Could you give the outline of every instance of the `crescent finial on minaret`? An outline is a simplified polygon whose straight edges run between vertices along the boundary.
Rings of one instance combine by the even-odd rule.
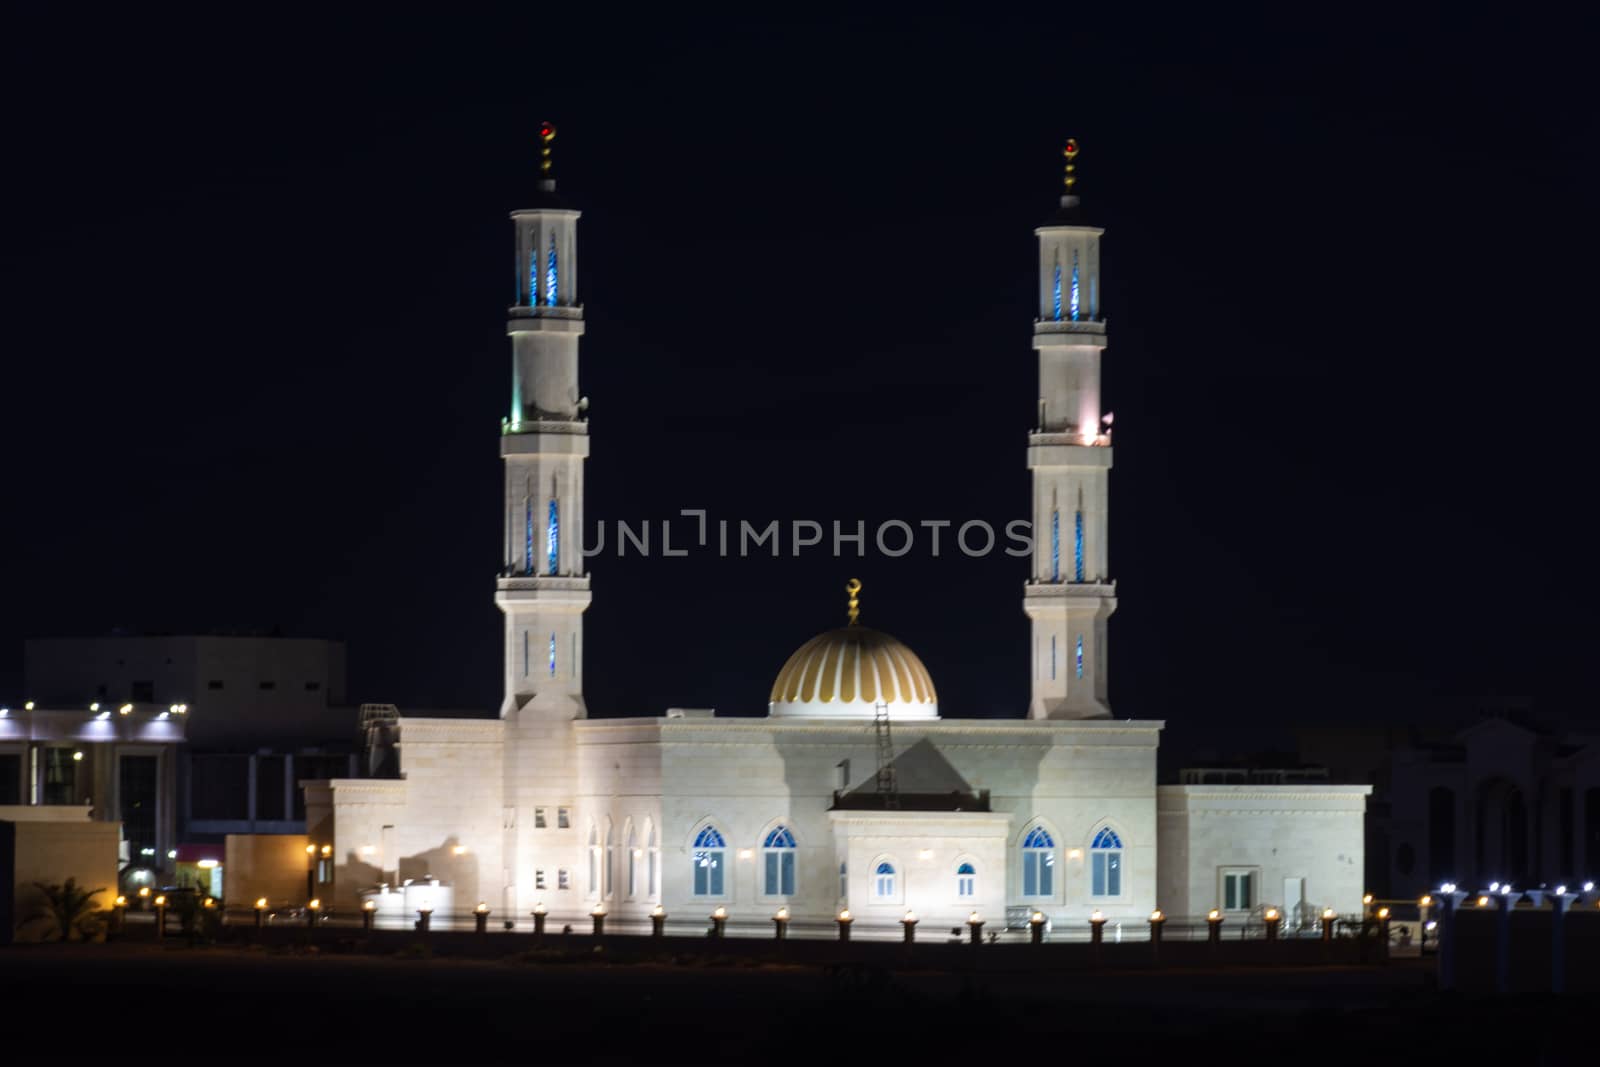
[[[1068,138],[1063,151],[1063,155],[1066,160],[1064,178],[1065,195],[1075,195],[1075,187],[1077,180],[1075,165],[1075,161],[1080,149],[1075,138]]]
[[[552,123],[545,121],[539,126],[540,148],[540,177],[545,180],[553,180],[553,164],[551,144],[556,135],[556,128]]]
[[[845,588],[849,597],[848,604],[848,620],[850,625],[857,625],[859,612],[859,603],[858,596],[862,588],[862,584],[858,578],[851,578],[847,583]]]

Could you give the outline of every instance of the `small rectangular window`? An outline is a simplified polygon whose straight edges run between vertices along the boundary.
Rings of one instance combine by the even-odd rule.
[[[570,816],[569,809],[565,807],[559,807],[557,812],[558,824],[558,828],[570,828]]]
[[[570,883],[568,870],[564,868],[558,870],[558,889],[565,890],[569,888]]]
[[[542,869],[535,869],[535,888],[541,890],[546,889],[546,882],[545,871]]]
[[[274,690],[276,685],[275,681],[263,681],[259,683],[258,688],[263,691]]]
[[[534,811],[534,827],[542,829],[547,827],[546,809],[542,807],[536,807]]]
[[[1223,905],[1225,910],[1249,910],[1254,904],[1253,883],[1253,870],[1224,870],[1223,875]]]
[[[222,680],[213,679],[208,681],[207,686],[208,690],[219,691],[224,688],[224,684]]]

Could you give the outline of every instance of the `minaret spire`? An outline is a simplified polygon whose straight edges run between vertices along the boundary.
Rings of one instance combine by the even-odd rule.
[[[546,121],[541,123],[539,130],[540,146],[540,187],[542,191],[552,193],[556,190],[556,184],[553,164],[552,143],[556,135],[556,127],[551,123]]]
[[[1039,300],[1033,340],[1039,363],[1038,427],[1029,436],[1028,462],[1033,478],[1034,549],[1032,574],[1025,590],[1024,608],[1033,625],[1031,718],[1086,718],[1110,715],[1106,682],[1106,623],[1116,606],[1115,586],[1107,575],[1107,485],[1111,459],[1109,419],[1102,410],[1100,390],[1102,352],[1106,345],[1106,325],[1100,309],[1099,241],[1103,231],[1080,221],[1076,138],[1068,138],[1061,153],[1065,161],[1058,212],[1035,232],[1039,239]],[[1070,538],[1069,554],[1063,552],[1063,540]]]
[[[859,613],[859,603],[858,596],[862,588],[862,584],[858,578],[851,578],[845,587],[848,595],[848,624],[852,626],[857,625]]]

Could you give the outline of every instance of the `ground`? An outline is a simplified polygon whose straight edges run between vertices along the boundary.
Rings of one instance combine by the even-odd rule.
[[[289,949],[73,944],[0,949],[0,974],[10,1032],[56,1062],[182,1060],[295,1063],[746,1063],[777,1061],[924,1063],[1013,1062],[1025,1051],[1058,1061],[1103,1051],[1125,1064],[1178,1056],[1185,1062],[1378,1063],[1448,1056],[1506,1065],[1567,1060],[1577,1047],[1579,1022],[1600,1006],[1594,998],[1513,997],[1477,1000],[1435,993],[1427,964],[1058,975],[910,973],[713,962],[619,965],[527,959],[484,961],[318,954]]]

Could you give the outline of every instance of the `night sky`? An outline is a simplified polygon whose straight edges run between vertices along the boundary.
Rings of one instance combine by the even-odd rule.
[[[534,200],[538,121],[554,120],[561,192],[580,208],[581,376],[590,407],[589,518],[657,521],[698,506],[729,520],[1023,519],[1030,509],[1024,438],[1035,417],[1034,230],[1055,207],[1062,139],[1077,136],[1086,216],[1105,228],[1106,407],[1116,413],[1110,552],[1121,604],[1111,626],[1111,705],[1118,716],[1167,719],[1173,750],[1305,723],[1423,721],[1510,702],[1562,716],[1593,716],[1592,527],[1593,285],[1591,76],[1574,28],[1546,21],[1404,23],[1286,14],[1123,26],[1052,17],[780,24],[627,20],[550,24],[526,4],[510,13],[409,21],[137,16],[8,16],[4,50],[4,493],[0,698],[21,700],[23,638],[113,631],[267,630],[348,640],[351,700],[494,710],[500,697],[500,419],[509,406],[512,210]],[[670,705],[757,714],[786,655],[814,632],[844,622],[844,580],[863,578],[863,621],[905,639],[932,669],[945,716],[1021,716],[1029,694],[1024,559],[927,555],[906,558],[595,558],[585,666],[591,715],[657,714]]]

